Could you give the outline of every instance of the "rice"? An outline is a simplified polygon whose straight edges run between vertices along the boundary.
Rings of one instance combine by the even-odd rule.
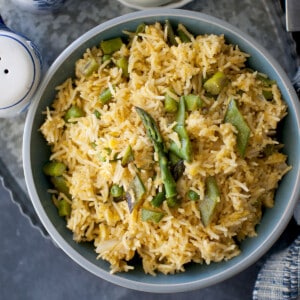
[[[261,220],[263,207],[271,208],[274,204],[274,194],[280,180],[290,168],[286,163],[286,156],[280,152],[282,147],[275,136],[278,123],[287,113],[287,108],[275,83],[268,87],[273,96],[269,101],[263,95],[262,74],[247,67],[248,54],[241,51],[238,46],[226,43],[223,35],[200,35],[191,38],[192,42],[184,43],[177,37],[178,46],[169,46],[163,25],[156,23],[146,26],[144,32],[133,35],[131,42],[113,54],[113,62],[122,56],[128,57],[128,78],[122,77],[122,70],[110,62],[100,62],[103,55],[100,47],[88,48],[76,65],[76,77],[68,79],[57,88],[57,95],[51,108],[47,108],[41,131],[51,148],[52,153],[50,160],[62,161],[67,167],[64,177],[67,181],[70,193],[71,213],[66,219],[68,228],[72,231],[76,242],[93,241],[98,257],[110,263],[112,273],[133,270],[134,266],[133,259],[136,254],[140,256],[145,273],[154,275],[158,272],[169,274],[185,271],[185,265],[191,262],[208,264],[230,259],[240,254],[239,244],[242,240],[256,235],[255,227]],[[134,107],[141,107],[155,119],[167,147],[173,140],[179,147],[182,140],[174,130],[176,123],[173,115],[164,111],[165,92],[169,94],[178,101],[180,96],[197,93],[204,103],[202,107],[187,114],[185,125],[193,147],[192,162],[184,162],[184,172],[176,183],[180,204],[173,208],[164,201],[159,209],[165,215],[158,223],[141,220],[141,208],[151,206],[151,200],[163,186],[157,154]],[[237,151],[237,130],[232,124],[224,122],[224,116],[230,99],[235,99],[243,116],[251,131],[246,152],[243,158]],[[127,191],[137,170],[146,189],[141,205],[130,211],[126,198],[121,201],[114,201],[110,194],[110,187],[114,184],[121,186]],[[221,193],[211,222],[204,227],[199,209],[199,203],[205,199],[205,179],[210,176],[216,178]],[[203,81],[218,71],[224,72],[229,82],[215,98],[209,95],[203,87]],[[84,116],[67,123],[64,119],[66,111],[73,104],[84,110]],[[92,56],[100,65],[90,76],[83,76],[80,70]],[[123,157],[128,145],[132,146],[134,161],[125,166],[116,158]],[[112,100],[103,105],[99,100],[99,94],[107,88],[112,92]],[[190,189],[199,195],[199,201],[191,201],[186,195]],[[53,197],[56,202],[67,195],[52,190]],[[273,152],[264,155],[266,148],[272,146]],[[97,117],[95,110],[102,116]]]

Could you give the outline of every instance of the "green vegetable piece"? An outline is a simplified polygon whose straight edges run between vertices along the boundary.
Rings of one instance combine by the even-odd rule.
[[[271,88],[273,84],[276,84],[276,81],[270,79],[270,78],[263,76],[259,74],[258,73],[257,77],[261,82],[263,86],[263,90],[262,93],[265,99],[268,100],[272,100],[273,98],[273,94],[271,90],[270,91],[270,86]]]
[[[141,211],[141,215],[142,221],[150,221],[155,223],[159,223],[164,216],[165,214],[164,212],[152,210],[150,209],[142,208]]]
[[[192,146],[185,125],[185,115],[186,111],[185,106],[185,102],[184,97],[181,97],[179,103],[179,109],[178,109],[176,118],[177,124],[174,128],[174,130],[178,135],[180,139],[181,144],[181,148],[179,148],[175,142],[171,142],[170,147],[170,151],[174,152],[177,156],[189,162],[192,160]]]
[[[184,160],[180,159],[177,163],[171,166],[171,171],[175,181],[177,181],[183,174],[185,170]]]
[[[102,50],[104,55],[109,54],[111,54],[121,49],[121,48],[123,44],[122,39],[119,37],[107,40],[105,40],[101,41],[100,46],[101,50]]]
[[[123,187],[116,184],[113,184],[110,189],[110,192],[111,196],[117,198],[122,196],[124,192],[124,191]]]
[[[100,93],[99,98],[100,101],[103,105],[108,103],[112,98],[112,94],[110,88],[107,88],[105,89]]]
[[[178,162],[182,160],[182,159],[173,152],[169,151],[169,159],[172,166],[176,165]]]
[[[191,39],[189,35],[188,36],[189,32],[186,29],[182,24],[179,24],[177,29],[177,33],[180,39],[183,43],[186,43],[191,42]]]
[[[123,56],[124,57],[119,58],[116,62],[116,66],[120,68],[122,71],[123,76],[126,78],[129,76],[128,69],[128,58]]]
[[[91,142],[90,144],[93,149],[95,150],[97,147],[97,146],[96,142]]]
[[[276,84],[276,81],[269,78],[270,77],[260,75],[259,73],[257,76],[257,79],[259,79],[265,87],[270,87],[274,84]]]
[[[94,111],[94,114],[98,120],[99,119],[101,118],[101,113],[97,110]]]
[[[226,85],[228,81],[224,73],[218,71],[210,78],[204,83],[204,89],[210,94],[215,96],[219,94]]]
[[[171,24],[169,20],[166,20],[165,25],[165,26],[167,33],[167,39],[168,43],[172,46],[177,46],[178,44],[175,38],[175,35]]]
[[[140,33],[144,33],[145,32],[146,24],[144,23],[142,23],[138,25],[135,33],[138,34]]]
[[[132,212],[134,208],[140,204],[142,199],[146,192],[146,189],[139,175],[137,174],[136,174],[129,186],[128,191],[126,194],[128,205],[130,212]],[[128,192],[132,190],[134,198],[132,198],[130,193]]]
[[[202,222],[205,227],[209,225],[213,217],[216,210],[217,204],[218,203],[220,198],[220,194],[216,179],[215,177],[211,176],[206,179],[205,186],[206,189],[205,196],[204,200],[199,202],[199,205],[201,217]]]
[[[267,144],[263,150],[263,154],[266,158],[267,157],[273,154],[276,150],[276,146],[273,144]]]
[[[77,121],[70,121],[73,119],[79,118],[84,116],[84,111],[82,109],[75,105],[72,105],[66,112],[64,118],[65,121],[69,123],[74,123]]]
[[[182,42],[186,43],[191,42],[191,40],[186,34],[184,31],[179,29],[177,32],[179,37]]]
[[[69,188],[67,184],[66,179],[62,176],[54,176],[50,177],[50,180],[57,191],[62,193],[66,195],[69,198],[71,198],[70,191],[69,193]]]
[[[250,129],[239,110],[238,109],[236,102],[233,98],[229,104],[226,112],[224,121],[232,124],[237,130],[237,147],[241,157],[244,157],[248,143],[250,134]]]
[[[147,134],[154,146],[154,149],[158,156],[162,179],[165,188],[166,194],[166,199],[177,196],[176,183],[173,177],[169,168],[169,163],[165,149],[165,146],[157,125],[151,115],[147,113],[147,112],[140,108],[136,107],[136,110],[142,121],[146,129]]]
[[[202,107],[203,103],[199,95],[190,94],[185,96],[184,95],[185,105],[187,110],[189,111],[193,111],[198,109]]]
[[[200,198],[199,194],[196,192],[192,190],[189,190],[187,194],[188,199],[192,201],[198,201]]]
[[[178,109],[178,102],[176,100],[166,93],[165,96],[164,107],[166,112],[173,113],[175,113]]]
[[[273,94],[271,90],[263,90],[262,93],[265,99],[268,100],[272,100],[273,98]]]
[[[178,206],[179,202],[179,201],[176,197],[175,195],[174,197],[170,197],[166,199],[167,203],[170,208],[174,208],[174,207]]]
[[[134,193],[136,197],[136,201],[140,201],[145,194],[146,190],[146,189],[139,175],[137,173],[133,180],[133,185]]]
[[[88,59],[86,63],[82,66],[80,71],[83,76],[88,77],[99,68],[99,65],[95,58],[92,57]]]
[[[71,206],[69,202],[67,200],[63,199],[59,201],[58,201],[57,205],[58,211],[59,216],[64,217],[70,216],[71,212]]]
[[[66,166],[64,163],[56,161],[51,161],[49,162],[48,162],[44,165],[43,170],[44,174],[48,176],[61,176],[66,170]]]
[[[111,59],[111,55],[109,54],[104,54],[102,57],[102,61],[103,63],[107,61],[110,61]]]
[[[128,164],[134,160],[134,154],[131,146],[129,144],[126,149],[123,157],[121,161],[121,165],[124,167],[128,165]]]
[[[165,193],[165,191],[162,191],[158,193],[152,198],[151,202],[152,206],[157,207],[161,206],[161,205],[165,199],[166,198]]]

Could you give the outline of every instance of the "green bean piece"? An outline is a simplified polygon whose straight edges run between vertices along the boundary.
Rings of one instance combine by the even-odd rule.
[[[224,73],[219,71],[217,72],[205,82],[203,86],[206,91],[212,95],[217,96],[215,95],[219,95],[222,90],[226,85],[228,81]]]
[[[102,63],[107,62],[105,61],[110,61],[111,59],[111,54],[104,54],[102,57]]]
[[[140,204],[142,199],[146,192],[146,189],[139,175],[137,173],[129,185],[129,186],[128,190],[126,194],[128,205],[130,212],[132,212],[134,208]],[[133,194],[133,198],[132,195],[130,193],[131,190]]]
[[[186,43],[191,42],[191,38],[188,36],[186,28],[181,24],[179,24],[177,29],[177,33],[180,39],[183,43]]]
[[[63,199],[59,201],[58,201],[57,205],[58,211],[59,216],[63,217],[67,217],[70,216],[71,212],[71,205],[67,200]]]
[[[183,43],[186,43],[191,42],[191,39],[186,35],[184,31],[179,29],[177,32],[180,39]]]
[[[146,129],[147,134],[154,146],[154,149],[158,156],[159,164],[161,172],[162,181],[166,192],[166,199],[171,198],[177,196],[176,183],[172,175],[169,167],[169,163],[165,149],[165,146],[157,125],[155,121],[150,114],[149,114],[144,110],[140,108],[136,107],[136,110],[142,121]]]
[[[184,97],[186,108],[189,111],[193,111],[198,109],[202,107],[203,103],[199,95],[190,94],[185,96]]]
[[[198,201],[200,198],[199,194],[196,192],[192,190],[190,190],[187,192],[187,196],[189,200],[194,201]]]
[[[109,54],[111,54],[121,49],[121,48],[123,44],[122,39],[119,37],[107,40],[105,40],[101,41],[100,46],[101,50],[102,50],[104,55]]]
[[[48,162],[44,165],[43,170],[44,174],[48,176],[61,176],[66,170],[66,166],[64,163],[56,161],[51,161],[49,162]]]
[[[176,155],[190,163],[192,159],[192,146],[185,125],[185,112],[186,114],[185,102],[184,97],[181,97],[179,103],[179,109],[178,109],[176,118],[177,124],[174,128],[174,130],[178,135],[180,139],[181,144],[181,148],[179,148],[175,142],[171,142],[170,145],[170,151],[174,152]]]
[[[131,146],[129,144],[126,148],[126,149],[121,161],[121,165],[124,167],[128,165],[128,164],[134,160],[134,154]]]
[[[265,99],[268,100],[272,100],[273,98],[273,92],[270,90],[263,90],[262,93]]]
[[[171,113],[175,113],[178,109],[178,102],[167,93],[165,95],[164,107],[166,112]]]
[[[88,77],[99,68],[99,65],[95,58],[92,57],[88,59],[86,63],[82,66],[80,71],[83,76]]]
[[[167,42],[170,44],[168,45],[174,46],[172,45],[176,46],[178,45],[177,41],[176,41],[174,32],[171,24],[169,20],[166,20],[165,22],[165,26],[167,33]]]
[[[142,208],[141,211],[141,217],[142,221],[150,221],[155,223],[159,223],[161,220],[165,215],[165,213],[163,212],[150,209]]]
[[[260,75],[259,73],[256,78],[260,80],[265,87],[269,87],[273,85],[274,84],[276,84],[276,81],[269,78],[270,77]]]
[[[81,108],[76,105],[72,105],[67,111],[65,114],[64,119],[66,122],[70,123],[74,123],[77,121],[70,121],[73,119],[79,118],[84,116],[84,112]]]
[[[97,110],[94,111],[94,114],[98,120],[99,119],[101,118],[101,113]]]
[[[51,178],[50,176],[50,181],[51,181],[54,187],[57,191],[62,193],[66,196],[71,199],[71,194],[70,196],[69,188],[67,184],[66,179],[62,176],[52,176]]]
[[[157,207],[161,206],[161,205],[165,199],[166,198],[165,191],[160,191],[162,192],[159,192],[152,198],[151,203],[152,206]]]
[[[248,143],[250,135],[250,129],[248,125],[244,119],[237,106],[236,102],[233,98],[229,103],[225,116],[224,121],[232,124],[237,130],[237,147],[241,157],[244,157]]]
[[[105,89],[100,93],[99,98],[100,101],[103,105],[108,103],[112,98],[112,94],[110,88],[107,88]]]
[[[119,67],[122,71],[123,76],[126,78],[129,76],[128,69],[128,58],[124,56],[120,58],[115,62],[117,67]]]
[[[215,213],[216,209],[218,203],[220,198],[220,194],[216,179],[214,176],[211,176],[206,178],[205,185],[205,199],[199,202],[199,206],[201,217],[202,222],[205,227],[209,225]]]
[[[113,184],[110,189],[110,193],[112,197],[117,198],[122,196],[124,192],[124,191],[123,187],[116,184]]]

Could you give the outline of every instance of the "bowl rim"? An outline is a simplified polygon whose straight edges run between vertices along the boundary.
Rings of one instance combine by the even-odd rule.
[[[51,77],[69,55],[75,49],[101,32],[117,25],[142,18],[159,17],[163,16],[178,17],[186,17],[196,21],[205,22],[223,29],[253,47],[272,66],[284,85],[292,104],[298,125],[298,131],[300,127],[300,110],[299,105],[296,105],[298,98],[289,78],[283,69],[271,55],[249,35],[227,22],[215,17],[199,12],[190,11],[183,9],[162,8],[164,9],[151,9],[129,13],[104,22],[91,29],[70,44],[55,60],[47,71],[37,91],[31,104],[26,118],[23,137],[23,164],[26,186],[32,203],[37,214],[43,225],[55,243],[71,258],[82,267],[93,274],[99,277],[117,285],[135,290],[156,293],[171,293],[189,291],[210,286],[225,280],[236,275],[254,263],[264,254],[269,250],[285,229],[293,214],[293,210],[299,198],[300,190],[299,165],[297,168],[297,183],[294,187],[291,198],[283,213],[277,225],[272,231],[267,240],[257,248],[255,252],[248,256],[234,265],[226,268],[217,274],[205,278],[182,283],[167,284],[145,283],[139,282],[112,274],[98,267],[80,254],[65,241],[50,220],[41,203],[35,186],[33,176],[31,172],[31,164],[30,147],[33,122],[37,108],[43,92],[49,82]]]

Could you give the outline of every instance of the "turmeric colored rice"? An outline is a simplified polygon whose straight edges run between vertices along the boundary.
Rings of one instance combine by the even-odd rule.
[[[88,49],[74,66],[76,77],[68,79],[57,88],[57,95],[52,104],[45,112],[45,120],[40,129],[51,149],[50,161],[59,161],[67,166],[63,175],[69,190],[68,195],[54,188],[50,190],[54,202],[67,201],[71,207],[71,212],[66,217],[67,227],[72,231],[75,242],[93,242],[98,257],[110,263],[112,273],[134,270],[133,258],[136,254],[140,257],[145,273],[154,275],[158,272],[169,274],[185,271],[185,265],[191,262],[205,264],[231,259],[240,253],[239,245],[242,240],[256,236],[256,226],[263,216],[264,208],[272,208],[274,204],[274,195],[280,179],[291,169],[286,163],[287,157],[282,152],[283,147],[276,138],[277,125],[287,113],[287,107],[275,82],[266,85],[267,76],[249,68],[247,64],[248,54],[241,51],[237,45],[228,44],[223,35],[203,35],[193,36],[186,31],[190,41],[184,42],[176,35],[176,45],[169,45],[165,24],[157,23],[148,25],[139,33],[128,33],[128,40],[106,60],[100,45]],[[135,107],[142,108],[154,118],[161,135],[167,152],[172,141],[180,148],[182,141],[180,135],[176,130],[176,113],[166,111],[165,104],[166,93],[179,103],[181,96],[192,94],[198,95],[202,102],[201,107],[186,112],[184,125],[192,146],[192,160],[183,162],[183,172],[176,182],[178,204],[171,206],[164,200],[159,207],[152,207],[151,201],[163,186],[158,154]],[[223,121],[231,99],[236,101],[239,110],[250,131],[244,156],[237,149],[237,129],[232,123]],[[203,224],[199,206],[207,198],[205,180],[213,176],[218,184],[219,196],[209,223]],[[146,190],[138,204],[130,209],[128,191],[137,172]],[[205,82],[218,71],[226,76],[226,83],[220,92],[215,95],[210,94],[204,87]],[[163,217],[158,221],[142,219],[142,209],[161,212]],[[72,106],[80,108],[84,115],[66,121],[66,111]],[[125,196],[116,202],[110,191],[113,184],[123,188]],[[84,74],[82,70],[91,58],[97,66],[90,75]],[[99,95],[107,88],[112,96],[105,104],[99,100]],[[122,159],[129,144],[132,150],[132,159],[123,165]],[[127,75],[117,63],[120,57],[126,57],[128,64]],[[199,197],[192,200],[187,196],[189,191],[195,192]]]

